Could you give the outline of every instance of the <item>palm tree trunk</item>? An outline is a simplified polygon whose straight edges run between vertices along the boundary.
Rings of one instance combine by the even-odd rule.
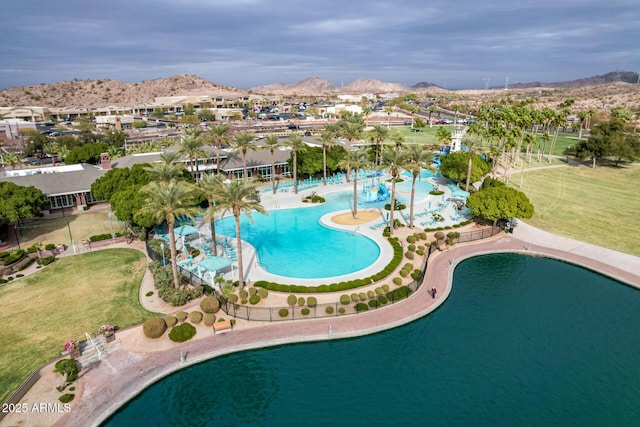
[[[413,176],[411,192],[410,201],[410,221],[409,226],[410,228],[414,228],[414,210],[415,190],[415,186],[417,177],[419,173],[413,172]]]
[[[323,176],[324,186],[328,185],[327,184],[327,172],[326,153],[326,145],[323,145]]]
[[[391,201],[390,206],[389,227],[390,235],[393,235],[394,227],[394,219],[395,197],[396,178],[395,176],[392,178],[392,182]]]
[[[247,181],[247,174],[246,157],[246,152],[243,152],[243,178],[246,183]]]
[[[469,149],[468,153],[468,163],[466,180],[465,191],[469,193],[469,188],[471,179],[472,163],[473,152]]]
[[[169,237],[170,241],[169,241],[171,260],[172,271],[174,283],[174,287],[177,289],[180,288],[180,283],[177,266],[177,252],[175,240],[175,234],[174,229],[173,218],[167,221],[168,225]]]
[[[216,168],[218,174],[222,173],[221,172],[220,167],[220,145],[217,145],[216,148],[217,154],[217,158],[216,163],[217,161]]]
[[[241,238],[240,231],[240,214],[235,215],[236,231],[236,246],[238,261],[238,281],[240,289],[244,288],[244,280],[242,250]]]
[[[297,153],[294,153],[293,163],[294,173],[294,194],[296,194],[298,193],[297,176]]]
[[[353,218],[356,219],[358,218],[357,205],[357,179],[354,179],[353,182]]]
[[[273,194],[276,194],[275,181],[275,163],[274,150],[271,150],[271,158],[272,162],[271,175],[271,185]]]

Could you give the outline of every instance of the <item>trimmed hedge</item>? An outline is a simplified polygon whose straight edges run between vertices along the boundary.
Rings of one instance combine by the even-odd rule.
[[[289,316],[289,310],[285,308],[281,308],[278,313],[280,317],[284,318]]]
[[[169,338],[174,342],[184,342],[190,339],[196,335],[196,328],[192,325],[188,323],[184,323],[177,326],[172,329],[169,334]]]
[[[56,260],[55,256],[51,255],[53,256],[49,256],[37,259],[36,261],[38,265],[40,265],[45,266],[50,264]]]
[[[101,234],[90,236],[89,239],[91,242],[95,242],[105,240],[111,239],[112,235],[109,233],[103,233],[105,234]],[[114,237],[122,237],[127,235],[127,233],[125,232],[116,232]]]
[[[328,306],[325,308],[325,312],[328,314],[333,314],[334,312],[334,308],[332,306]]]
[[[249,303],[252,305],[254,305],[260,302],[260,298],[257,294],[252,296],[249,299]]]
[[[312,296],[311,296],[307,298],[307,306],[311,308],[316,307],[317,303],[317,298]]]
[[[155,317],[148,320],[144,322],[143,327],[143,331],[145,335],[150,338],[158,338],[162,336],[167,329],[167,325],[163,317]]]
[[[296,304],[298,300],[296,296],[294,295],[289,295],[287,299],[287,303],[289,306],[293,306]]]
[[[308,308],[303,308],[301,311],[302,315],[309,315],[310,311],[310,309]]]
[[[206,313],[214,314],[218,312],[220,308],[220,305],[218,300],[215,296],[211,295],[206,297],[200,302],[200,307],[203,312]]]
[[[387,298],[391,301],[395,302],[408,297],[411,293],[410,289],[406,286],[402,286],[402,287],[397,288],[390,292],[387,296]]]
[[[210,327],[215,323],[216,318],[215,314],[209,313],[204,313],[203,318],[203,323],[205,326]]]
[[[167,327],[170,328],[174,327],[177,324],[178,320],[176,317],[172,316],[165,316],[164,319]]]
[[[368,310],[369,308],[369,306],[365,303],[359,303],[354,306],[356,312],[363,312]]]
[[[197,311],[194,311],[189,314],[189,319],[191,323],[195,324],[199,324],[202,320],[203,319],[203,315],[201,312]]]
[[[179,311],[176,315],[177,318],[180,322],[184,322],[186,319],[188,315],[188,313],[184,311]]]
[[[341,295],[340,298],[340,303],[344,305],[348,305],[350,303],[351,299],[349,295]]]

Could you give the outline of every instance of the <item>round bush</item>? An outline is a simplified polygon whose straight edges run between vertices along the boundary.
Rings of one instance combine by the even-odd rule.
[[[363,301],[367,299],[367,297],[366,293],[362,292],[361,291],[358,295],[360,301]]]
[[[170,328],[171,328],[177,324],[178,320],[176,317],[172,316],[168,315],[170,316],[165,316],[164,319],[167,327]]]
[[[340,307],[338,310],[339,314],[344,314],[346,311],[344,307]]]
[[[73,394],[64,394],[60,396],[58,398],[61,403],[68,403],[72,401],[74,399],[75,395]]]
[[[254,305],[260,302],[260,297],[256,294],[249,298],[249,303],[252,305]]]
[[[367,311],[369,307],[368,306],[366,303],[359,303],[354,306],[356,312],[362,312]]]
[[[333,314],[334,312],[334,308],[332,306],[328,306],[325,308],[325,312],[328,314]]]
[[[264,288],[259,288],[258,290],[258,294],[261,299],[263,299],[267,298],[268,294],[268,290]]]
[[[284,318],[287,317],[288,317],[289,311],[289,310],[285,308],[281,308],[278,313],[280,317]]]
[[[167,329],[167,325],[163,317],[155,317],[148,320],[144,322],[143,327],[143,331],[145,335],[150,338],[158,338],[162,336]]]
[[[287,303],[289,306],[293,306],[296,304],[298,300],[296,296],[294,295],[289,295],[287,299]]]
[[[249,287],[249,296],[253,296],[257,294],[258,292],[258,291],[255,287],[251,287],[250,289]]]
[[[298,305],[300,306],[304,306],[305,304],[305,298],[303,297],[299,297],[297,301]]]
[[[346,305],[348,305],[351,299],[349,295],[341,295],[340,298],[340,303]]]
[[[400,286],[402,283],[402,279],[398,277],[397,277],[393,279],[393,283],[398,286]]]
[[[177,319],[181,322],[185,321],[188,316],[188,313],[184,311],[179,311],[176,315]]]
[[[243,289],[239,291],[239,297],[242,299],[247,299],[249,295],[247,291],[248,290]]]
[[[174,342],[184,342],[192,338],[196,333],[196,328],[192,325],[188,323],[184,323],[177,326],[172,329],[169,334],[169,338]]]
[[[416,242],[416,237],[412,235],[411,235],[409,236],[408,236],[406,240],[407,240],[408,243],[412,244]]]
[[[374,298],[375,296],[375,292],[373,290],[369,290],[368,292],[367,290],[367,297],[370,298]]]
[[[246,300],[248,299],[243,299],[239,302],[243,305],[246,305],[248,301]]]
[[[352,293],[351,296],[351,301],[356,302],[359,300],[358,294],[356,293]]]
[[[405,253],[405,257],[408,259],[413,260],[414,258],[414,252],[408,251]]]
[[[378,302],[383,305],[387,304],[388,302],[388,300],[386,296],[382,295],[378,297]]]
[[[386,284],[384,284],[383,286],[382,284],[382,289],[384,292],[385,293],[389,292],[390,288],[390,286]]]
[[[149,297],[153,295],[155,293],[152,291],[150,291],[146,293],[145,296]]]
[[[210,327],[215,323],[216,318],[215,314],[209,313],[204,313],[203,318],[203,323],[205,326]]]
[[[444,234],[442,231],[437,231],[434,236],[436,239],[437,240],[443,240],[445,235]]]
[[[310,313],[310,309],[308,308],[303,308],[301,311],[302,314],[306,316],[307,315]]]
[[[194,324],[198,324],[202,321],[203,317],[203,315],[202,313],[198,311],[194,311],[189,314],[189,318],[190,322]]]
[[[375,294],[378,295],[382,295],[384,292],[382,288],[383,287],[376,287],[375,290]]]
[[[235,294],[229,294],[227,298],[230,303],[236,303],[238,300],[238,296]]]
[[[307,298],[307,305],[311,308],[316,307],[317,303],[317,298],[312,296],[311,296]]]
[[[412,252],[415,252],[416,250],[416,246],[415,244],[412,244],[408,245],[408,250]]]
[[[371,308],[377,308],[378,306],[378,301],[376,300],[371,300],[368,302],[368,306]]]
[[[200,307],[203,313],[207,313],[214,314],[218,312],[220,308],[219,300],[213,295],[211,295],[204,298],[200,303]]]

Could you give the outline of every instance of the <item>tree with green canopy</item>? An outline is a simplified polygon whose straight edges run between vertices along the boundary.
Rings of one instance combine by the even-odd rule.
[[[467,199],[466,203],[472,214],[481,218],[495,222],[500,219],[517,218],[525,219],[533,217],[534,212],[534,208],[527,197],[524,193],[513,188],[504,186],[492,186],[471,194]]]
[[[274,193],[275,195],[277,190],[275,184],[275,150],[279,149],[282,146],[277,135],[268,135],[265,139],[264,144],[266,148],[270,151],[271,157],[271,172],[270,181],[273,195]]]
[[[4,181],[0,183],[0,224],[9,224],[33,217],[39,214],[43,208],[49,201],[46,195],[40,190],[32,186],[27,187],[14,184],[16,183]]]
[[[410,220],[409,227],[414,228],[414,215],[415,189],[416,181],[420,174],[423,168],[426,168],[433,155],[428,151],[427,151],[423,145],[414,144],[405,148],[406,158],[406,162],[404,166],[412,175],[412,181],[410,203],[410,214],[409,212]]]
[[[353,169],[355,172],[353,180],[353,207],[352,214],[354,219],[357,219],[358,210],[357,209],[357,178],[358,172],[361,168],[369,166],[370,164],[366,148],[362,147],[354,150],[348,150],[345,158],[340,162],[340,166],[347,169]]]
[[[254,141],[254,136],[245,131],[234,134],[232,141],[231,149],[233,153],[241,153],[243,161],[243,177],[244,181],[248,181],[247,170],[246,156],[249,151],[256,151],[257,148],[253,141]]]
[[[459,151],[441,157],[440,173],[444,176],[449,178],[457,182],[465,182],[467,178],[469,162],[469,156],[467,152]],[[484,175],[491,172],[491,165],[484,160],[479,154],[473,154],[471,158],[471,170],[470,181],[473,182],[479,181]]]

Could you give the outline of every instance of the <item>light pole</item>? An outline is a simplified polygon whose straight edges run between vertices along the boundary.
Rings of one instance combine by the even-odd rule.
[[[165,246],[163,241],[162,243],[161,241],[160,246],[162,254],[162,264],[164,267],[165,263],[165,255],[164,250]]]

